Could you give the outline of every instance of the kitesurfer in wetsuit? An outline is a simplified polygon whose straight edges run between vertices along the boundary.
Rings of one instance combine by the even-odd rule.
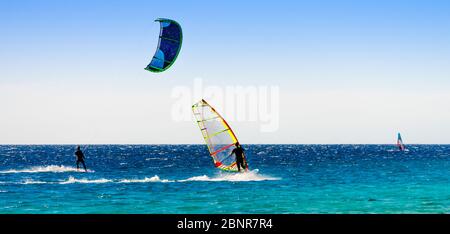
[[[79,169],[79,165],[81,162],[83,166],[85,171],[87,172],[87,169],[84,161],[85,157],[83,153],[80,148],[80,146],[77,146],[77,150],[76,150],[75,154],[77,158],[76,165],[77,163],[77,170]]]
[[[247,166],[244,161],[244,150],[241,145],[238,142],[235,144],[236,148],[234,149],[233,150],[230,155],[235,154],[236,156],[236,162],[239,173],[241,170],[241,166],[244,171],[247,167]]]

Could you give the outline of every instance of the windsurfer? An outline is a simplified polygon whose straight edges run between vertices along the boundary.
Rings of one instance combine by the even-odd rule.
[[[236,142],[235,146],[237,147],[231,152],[230,157],[233,154],[235,154],[236,158],[236,162],[239,173],[241,170],[241,166],[244,171],[247,167],[247,166],[244,161],[244,150],[241,145],[237,142]]]
[[[77,169],[78,171],[79,167],[80,162],[83,166],[85,171],[87,172],[87,169],[84,161],[85,157],[83,153],[80,148],[80,146],[77,146],[77,150],[76,150],[75,154],[77,158],[76,165],[77,163]]]

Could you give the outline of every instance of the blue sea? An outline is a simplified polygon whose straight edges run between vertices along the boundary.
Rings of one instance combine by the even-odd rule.
[[[221,172],[214,168],[206,147],[202,145],[93,145],[82,147],[87,158],[86,162],[89,169],[87,173],[75,169],[74,145],[1,145],[0,150],[0,213],[48,214],[124,213],[128,214],[155,213],[161,214],[188,213],[234,213],[443,213],[450,213],[450,145],[409,145],[407,152],[401,152],[391,145],[245,145],[251,172],[245,173],[233,173]]]

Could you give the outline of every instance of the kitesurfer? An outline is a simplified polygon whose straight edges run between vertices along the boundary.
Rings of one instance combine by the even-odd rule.
[[[77,170],[79,169],[79,165],[81,162],[84,168],[85,172],[87,172],[87,169],[84,161],[85,157],[83,153],[80,148],[80,146],[77,146],[77,150],[76,150],[75,154],[77,158],[76,165],[77,163]]]
[[[236,162],[239,173],[241,170],[241,166],[244,171],[247,167],[247,166],[244,161],[244,150],[241,145],[238,142],[235,144],[236,148],[234,149],[233,150],[230,155],[235,154],[236,158]]]

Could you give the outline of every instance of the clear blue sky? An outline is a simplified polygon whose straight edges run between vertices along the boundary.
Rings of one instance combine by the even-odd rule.
[[[0,143],[202,143],[196,124],[189,122],[175,122],[170,119],[171,91],[177,85],[191,86],[194,78],[201,77],[208,85],[277,85],[281,90],[280,130],[270,133],[260,133],[255,123],[230,122],[242,143],[390,143],[394,141],[396,132],[402,131],[406,143],[450,143],[450,1],[408,1],[404,0],[382,1],[84,1],[0,1],[0,109]],[[166,73],[155,75],[143,70],[155,50],[159,25],[152,20],[159,17],[175,19],[182,25],[184,32],[183,48],[175,65]]]

